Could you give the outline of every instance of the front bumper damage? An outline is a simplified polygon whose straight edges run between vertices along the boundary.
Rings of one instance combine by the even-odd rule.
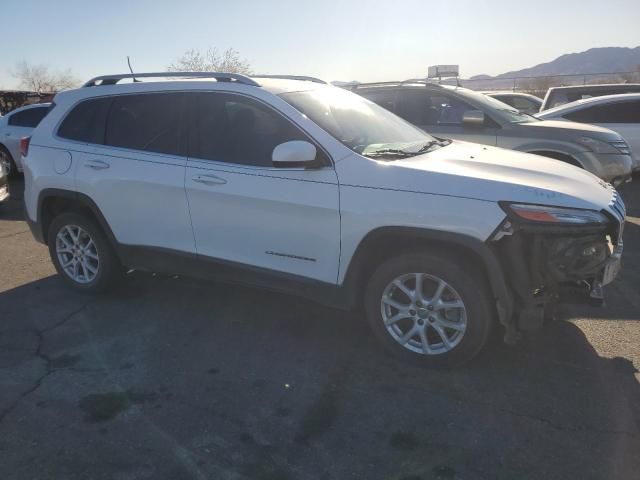
[[[602,287],[614,280],[620,269],[623,246],[622,237],[624,222],[624,207],[621,201],[619,210],[603,211],[610,221],[604,225],[570,226],[522,224],[507,217],[488,243],[499,260],[514,300],[514,314],[506,328],[505,342],[513,343],[523,331],[539,328],[547,318],[552,318],[557,303],[603,303]]]

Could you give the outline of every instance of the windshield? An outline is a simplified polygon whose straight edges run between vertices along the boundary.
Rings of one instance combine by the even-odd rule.
[[[474,103],[476,107],[482,110],[488,110],[502,122],[511,123],[524,123],[538,121],[538,119],[528,114],[519,111],[513,107],[497,99],[484,94],[465,89],[458,89],[457,93],[463,97]]]
[[[286,93],[279,95],[285,100],[349,148],[365,156],[410,156],[422,153],[431,148],[436,148],[445,144],[412,125],[389,111],[362,97],[338,88],[328,87],[305,91]]]

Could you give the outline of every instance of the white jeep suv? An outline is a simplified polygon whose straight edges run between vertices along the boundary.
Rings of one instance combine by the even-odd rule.
[[[117,281],[124,267],[240,282],[297,294],[337,307],[363,310],[381,344],[403,358],[429,364],[450,364],[469,360],[482,349],[493,326],[502,325],[506,341],[514,341],[522,331],[540,325],[545,312],[566,289],[585,298],[601,295],[602,286],[612,281],[619,270],[625,209],[615,189],[584,170],[543,157],[469,143],[438,140],[364,98],[316,79],[259,77],[210,73],[137,74],[138,83],[119,82],[132,75],[105,76],[89,81],[83,88],[58,94],[48,115],[22,145],[26,183],[25,198],[28,220],[35,237],[48,245],[53,263],[63,279],[80,290],[100,291]]]

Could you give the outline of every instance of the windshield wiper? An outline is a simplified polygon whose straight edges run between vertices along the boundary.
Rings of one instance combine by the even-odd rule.
[[[404,158],[413,156],[416,153],[398,149],[387,148],[365,153],[364,155],[370,157],[395,157]]]

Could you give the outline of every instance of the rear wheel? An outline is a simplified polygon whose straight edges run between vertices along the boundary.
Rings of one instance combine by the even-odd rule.
[[[86,215],[74,212],[66,212],[54,218],[50,226],[48,234],[48,244],[52,260],[56,269],[65,281],[78,290],[89,292],[97,292],[105,290],[112,286],[121,271],[120,263],[105,235],[93,219]]]
[[[369,323],[376,336],[387,350],[396,356],[415,363],[434,366],[446,366],[464,363],[477,355],[487,341],[492,326],[491,311],[488,297],[482,284],[473,273],[463,270],[453,259],[427,254],[408,254],[392,258],[380,265],[371,278],[365,294],[365,307]]]

